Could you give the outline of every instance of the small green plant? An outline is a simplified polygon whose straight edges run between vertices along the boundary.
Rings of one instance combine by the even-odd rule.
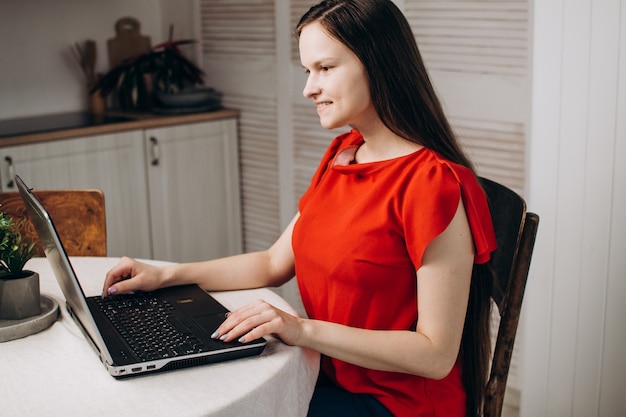
[[[12,218],[8,217],[6,213],[0,211],[0,277],[5,278],[19,277],[25,265],[35,254],[35,242],[23,241],[19,231],[23,223],[15,224]]]

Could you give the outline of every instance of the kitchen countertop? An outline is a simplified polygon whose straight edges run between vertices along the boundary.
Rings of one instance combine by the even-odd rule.
[[[11,146],[104,134],[132,130],[153,128],[237,117],[241,113],[237,110],[223,109],[207,112],[166,115],[146,113],[108,112],[100,115],[83,112],[72,112],[22,118],[0,120],[0,147]]]

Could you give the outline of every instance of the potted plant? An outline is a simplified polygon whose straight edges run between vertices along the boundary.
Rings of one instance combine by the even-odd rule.
[[[203,71],[183,55],[179,48],[181,45],[192,44],[194,40],[184,40],[174,41],[170,40],[156,46],[149,52],[125,60],[102,77],[90,90],[91,94],[97,93],[106,98],[112,92],[116,93],[117,106],[121,110],[141,111],[150,110],[153,104],[153,97],[155,93],[169,94],[178,92],[188,87],[203,84]]]
[[[38,273],[24,269],[25,264],[35,255],[35,242],[24,241],[19,231],[23,223],[15,224],[12,218],[8,217],[6,213],[0,211],[0,319],[13,320],[18,320],[41,314],[39,279]]]

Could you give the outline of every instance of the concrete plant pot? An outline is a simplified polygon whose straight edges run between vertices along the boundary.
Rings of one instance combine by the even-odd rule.
[[[0,277],[0,319],[9,320],[19,320],[41,314],[41,300],[39,280],[39,274],[32,271],[22,271],[18,277],[8,278],[4,278]]]

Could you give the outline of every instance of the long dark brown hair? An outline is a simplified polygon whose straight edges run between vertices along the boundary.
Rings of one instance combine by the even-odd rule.
[[[368,74],[371,100],[382,122],[393,132],[403,138],[433,150],[452,162],[465,166],[474,172],[474,167],[459,145],[432,85],[410,26],[403,14],[390,0],[326,0],[312,7],[301,19],[296,27],[295,34],[298,39],[304,26],[317,21],[330,36],[344,44],[359,58]],[[480,265],[474,265],[468,306],[460,351],[462,366],[463,383],[467,397],[467,416],[479,416],[489,367],[490,342],[489,329],[492,276],[486,268]]]

